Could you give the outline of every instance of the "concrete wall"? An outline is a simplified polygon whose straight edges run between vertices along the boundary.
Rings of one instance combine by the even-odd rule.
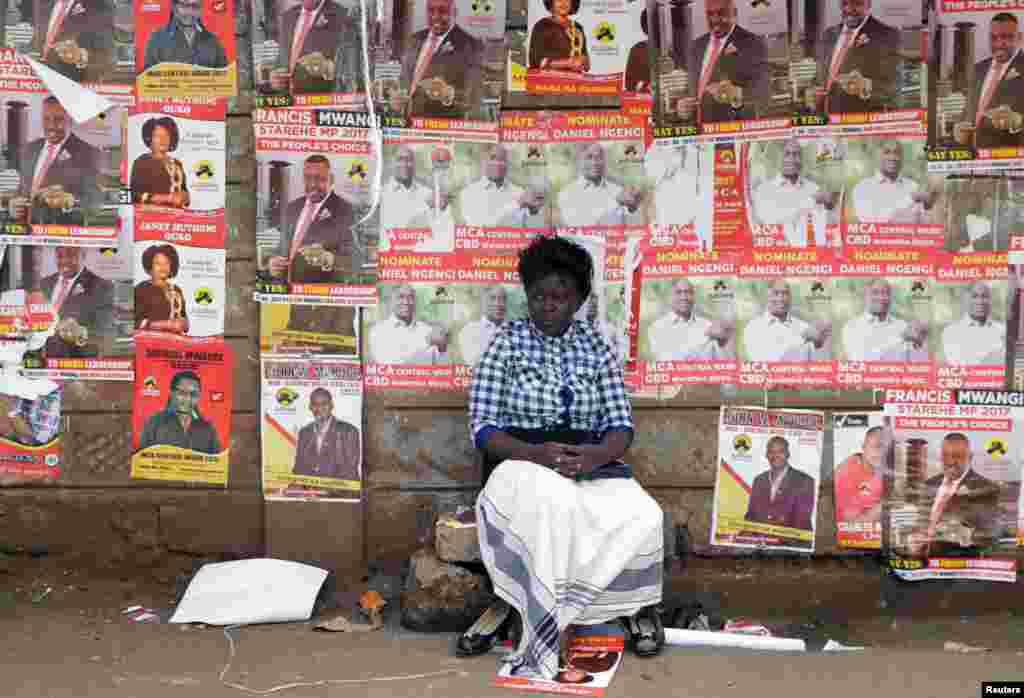
[[[366,493],[362,504],[264,503],[259,495],[258,382],[258,313],[252,297],[255,274],[255,174],[248,88],[230,109],[228,161],[228,309],[225,333],[236,355],[233,433],[229,484],[226,489],[129,479],[131,383],[75,382],[66,387],[64,406],[67,424],[64,453],[65,471],[58,481],[47,486],[0,486],[0,544],[47,547],[53,552],[85,553],[101,565],[154,564],[170,552],[204,556],[265,550],[275,556],[324,562],[342,571],[357,573],[370,561],[398,561],[408,556],[428,534],[434,513],[474,498],[480,470],[468,436],[464,394],[370,392],[366,402]],[[707,544],[714,482],[717,408],[722,400],[717,389],[693,389],[667,401],[641,401],[636,404],[637,440],[629,456],[639,479],[678,523],[686,525],[694,544]],[[870,393],[749,391],[729,400],[741,404],[838,409],[871,407]],[[827,439],[818,518],[817,554],[834,554],[830,443]],[[525,2],[516,0],[510,25],[525,25]],[[243,15],[238,24],[239,46],[248,47],[248,20]],[[251,65],[241,60],[243,85],[247,84]]]

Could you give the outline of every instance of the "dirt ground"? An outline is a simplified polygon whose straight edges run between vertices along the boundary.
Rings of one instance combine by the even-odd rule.
[[[801,573],[799,564],[786,575],[758,573],[755,561],[725,565],[692,565],[671,585],[674,590],[720,590],[725,616],[748,615],[792,635],[806,636],[812,649],[828,638],[869,647],[860,653],[783,655],[669,648],[660,657],[644,660],[628,655],[607,696],[611,698],[651,695],[706,697],[756,695],[764,698],[821,695],[835,698],[901,695],[904,690],[925,698],[979,696],[981,681],[1024,679],[1024,610],[1018,588],[1011,604],[1001,610],[972,614],[980,595],[955,593],[952,606],[941,596],[930,613],[890,602],[880,609],[877,592],[866,591],[865,571],[841,565]],[[132,623],[119,612],[134,603],[165,611],[173,607],[176,590],[172,571],[120,573],[79,570],[58,558],[7,557],[0,578],[0,619],[4,696],[63,698],[159,698],[184,695],[216,698],[247,695],[245,691],[225,685],[219,677],[229,656],[229,642],[221,628]],[[463,661],[451,655],[452,635],[419,635],[391,629],[356,636],[313,632],[310,622],[235,629],[236,653],[225,681],[263,690],[291,682],[375,679],[359,683],[342,683],[277,691],[274,696],[365,696],[369,698],[487,698],[513,695],[489,685],[499,660],[493,655]],[[993,648],[984,654],[957,654],[942,650],[947,640]],[[410,674],[425,674],[422,678],[384,680]]]

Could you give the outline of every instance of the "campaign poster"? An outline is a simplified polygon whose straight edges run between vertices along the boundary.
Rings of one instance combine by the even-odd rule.
[[[359,501],[363,477],[363,389],[361,369],[359,361],[334,357],[301,358],[263,356],[261,360],[261,438],[263,494],[267,500],[328,500]]]
[[[935,281],[936,254],[926,249],[850,248],[845,258],[837,262],[834,283],[833,307],[835,326],[836,383],[839,387],[853,389],[874,389],[892,387],[927,387],[933,384],[936,327],[933,323],[933,304],[939,296],[939,288]]]
[[[141,332],[136,335],[135,396],[132,415],[133,433],[132,478],[227,485],[231,437],[232,382],[234,361],[230,347],[222,338],[198,338],[175,336],[160,332]]]
[[[176,96],[233,97],[237,94],[237,74],[235,28],[235,0],[133,0],[135,21],[136,89],[141,100]]]
[[[653,58],[657,67],[657,118],[659,126],[670,128],[674,136],[733,136],[743,138],[781,137],[790,130],[793,92],[791,88],[788,43],[789,22],[786,3],[751,3],[732,0],[699,0],[692,3],[648,2],[646,11],[655,15]]]
[[[520,205],[527,188],[520,183],[525,168],[512,166],[521,164],[509,147],[499,143],[496,135],[475,140],[439,139],[433,133],[421,131],[404,131],[385,138],[381,192],[379,252],[400,251],[430,253],[454,252],[457,229],[468,239],[495,228],[511,231],[517,238],[525,228],[544,228],[547,218],[543,189],[540,199],[528,201],[529,206]]]
[[[351,306],[327,306],[274,303],[261,303],[260,308],[260,354],[305,354],[328,355],[355,358],[359,357],[359,309]]]
[[[1024,327],[1022,302],[1024,302],[1024,266],[1014,259],[1014,253],[1010,252],[1010,259],[1011,263],[1008,267],[1007,296],[1007,338],[1008,368],[1011,372],[1007,381],[1008,387],[1014,390],[1024,390],[1024,331]]]
[[[883,415],[879,412],[864,413],[837,413],[832,415],[833,429],[833,479],[837,544],[843,548],[878,550],[881,546],[881,519],[884,469],[891,435],[883,426]]]
[[[14,324],[21,329],[16,355],[7,359],[21,362],[25,375],[53,379],[132,380],[132,342],[133,314],[131,220],[120,229],[117,247],[104,248],[15,246],[8,249],[0,279],[0,325],[5,312],[15,311]],[[21,307],[20,320],[15,309]]]
[[[620,227],[630,234],[644,232],[651,219],[654,206],[644,167],[647,136],[645,119],[614,112],[550,112],[549,119],[548,171],[553,184],[553,223],[558,230],[599,231]]]
[[[834,260],[830,250],[815,248],[804,250],[752,250],[741,257],[737,285],[737,346],[739,357],[739,386],[767,389],[782,386],[798,388],[830,388],[835,384],[833,331]]]
[[[993,173],[981,174],[972,173],[952,173],[942,177],[946,199],[945,214],[945,247],[947,251],[964,253],[1015,250],[1024,250],[1024,180],[1015,172],[1013,177],[1006,173]]]
[[[994,253],[946,254],[938,261],[934,323],[937,336],[936,359],[937,386],[944,388],[1003,388],[1006,382],[1008,290],[1007,253]]]
[[[374,12],[365,0],[342,3],[330,0],[251,0],[250,5],[254,80],[260,106],[301,106],[344,107],[365,110],[369,107],[370,65],[366,48],[370,18],[366,14]]]
[[[715,146],[711,144],[693,144],[670,138],[658,138],[649,143],[645,156],[645,174],[650,185],[654,204],[651,220],[651,235],[655,237],[671,236],[676,243],[708,252],[714,248],[713,223],[716,209],[714,203],[716,195],[715,174]]]
[[[718,462],[712,520],[711,545],[718,546],[811,553],[814,549],[816,518],[824,436],[824,414],[820,412],[788,410],[769,410],[753,407],[722,407],[720,414]]]
[[[922,73],[923,21],[922,3],[911,0],[879,0],[850,3],[837,0],[796,0],[793,4],[792,80],[797,126],[826,126],[830,132],[863,132],[877,129],[888,130],[899,124],[922,125],[924,121]]]
[[[253,114],[257,168],[257,201],[258,301],[317,305],[365,305],[376,303],[376,258],[379,234],[381,133],[373,115],[330,110],[282,109],[256,109]]]
[[[47,380],[29,380],[18,375],[19,365],[5,362],[0,367],[0,455],[0,484],[17,485],[56,481],[62,473],[62,445],[63,421],[61,413],[62,389],[56,384]]]
[[[226,303],[226,226],[221,213],[183,215],[178,212],[140,208],[134,212],[134,326],[136,331],[159,332],[182,336],[207,337],[223,335]]]
[[[0,92],[0,243],[50,245],[111,246],[116,238],[116,213],[119,200],[123,118],[132,98],[114,93],[105,94],[113,103],[113,107],[86,122],[76,124],[57,98],[45,90],[39,81],[30,81],[26,90]],[[0,73],[7,73],[9,68],[18,68],[24,64],[0,63]]]
[[[132,203],[181,211],[221,211],[225,208],[226,158],[226,101],[222,99],[197,97],[178,98],[173,97],[159,101],[139,102],[127,120],[125,173]]]
[[[709,144],[713,186],[712,193],[713,212],[705,215],[711,215],[711,248],[720,251],[743,251],[753,247],[747,213],[748,205],[745,189],[745,167],[743,163],[741,144],[734,142]]]
[[[622,662],[625,646],[625,640],[620,626],[608,624],[591,626],[579,626],[568,648],[568,666],[559,670],[553,679],[533,678],[513,675],[510,663],[502,663],[491,685],[528,692],[603,698]]]
[[[644,238],[639,244],[642,256],[640,276],[639,356],[644,383],[650,386],[735,383],[738,366],[736,342],[737,307],[736,260],[715,251],[694,251],[678,245],[670,235]]]
[[[1022,394],[1000,391],[935,389],[931,390],[886,390],[884,408],[893,441],[884,496],[887,502],[888,538],[885,552],[890,570],[899,578],[908,581],[935,579],[966,579],[1015,582],[1018,509],[1021,476],[1020,433],[1013,425],[1021,417]]]
[[[739,147],[742,165],[742,193],[750,237],[755,248],[787,247],[796,248],[837,247],[841,241],[839,227],[841,206],[845,193],[845,148],[839,138],[803,138],[794,136],[786,139],[768,142],[744,143]]]
[[[7,3],[4,19],[4,46],[22,56],[30,57],[69,79],[93,89],[100,85],[133,85],[135,78],[134,43],[134,26],[130,3],[117,3],[100,0],[12,0]]]
[[[551,227],[551,183],[548,174],[547,149],[549,140],[548,121],[545,112],[504,112],[501,119],[500,144],[498,148],[485,149],[482,177],[476,181],[473,189],[465,188],[462,194],[464,215],[467,225],[500,231],[509,229],[536,234],[548,232]],[[482,196],[474,206],[467,207],[467,202],[475,200],[478,195]]]
[[[937,0],[931,19],[929,55],[929,167],[938,172],[996,170],[1022,167],[1024,163],[1024,59],[1020,54],[1020,22],[1024,17],[1016,3],[996,3],[991,5],[953,0]]]
[[[371,53],[375,58],[373,93],[377,106],[389,125],[442,131],[463,128],[494,132],[497,128],[497,112],[506,70],[505,51],[507,0],[386,0],[378,5],[382,13]]]
[[[948,208],[949,200],[943,197],[942,177],[929,174],[924,140],[921,135],[906,132],[881,135],[845,137],[840,143],[845,174],[844,188],[839,205],[843,243],[848,246],[884,246],[940,248],[944,246],[947,215],[956,215]]]
[[[625,282],[627,249],[630,239],[637,236],[644,237],[646,233],[633,233],[627,236],[625,228],[617,227],[605,232],[605,261],[603,293],[594,293],[587,300],[587,320],[595,324],[608,343],[620,364],[625,365],[628,354],[627,291]],[[600,301],[599,295],[603,295],[603,307]]]
[[[624,0],[597,3],[593,0],[528,0],[527,91],[534,94],[557,95],[617,95],[622,92],[639,92],[640,83],[651,83],[646,36],[642,26],[643,2],[628,3]]]

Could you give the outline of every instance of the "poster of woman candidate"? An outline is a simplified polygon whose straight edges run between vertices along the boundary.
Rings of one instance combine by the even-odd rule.
[[[138,94],[141,99],[179,96],[234,97],[237,92],[237,73],[235,31],[235,0],[134,0],[135,32],[135,54]]]
[[[257,203],[258,301],[316,305],[370,305],[376,303],[376,259],[381,211],[380,174],[381,132],[372,116],[333,110],[281,109],[258,109],[253,113],[257,167]]]
[[[226,274],[225,225],[222,214],[183,214],[140,207],[134,214],[134,326],[136,331],[161,332],[180,336],[207,337],[223,335],[226,300],[225,279]]]
[[[885,400],[885,428],[891,431],[893,447],[886,462],[887,473],[884,494],[888,519],[887,562],[894,575],[903,580],[962,579],[1015,582],[1019,492],[1021,477],[1019,429],[1014,428],[1021,414],[1018,408],[998,405],[1001,392],[936,390],[928,391],[889,391]]]
[[[126,132],[126,174],[132,203],[182,211],[222,211],[225,205],[226,159],[226,100],[218,98],[192,98],[171,98],[160,101],[139,102],[129,117]]]
[[[820,412],[788,410],[767,410],[754,407],[722,407],[720,414],[718,458],[711,536],[712,546],[766,549],[809,553],[814,551],[817,507],[823,450],[824,414]]]
[[[376,42],[371,53],[376,59],[373,92],[379,111],[387,114],[392,123],[420,129],[445,131],[467,127],[471,129],[496,130],[499,100],[504,84],[505,64],[506,0],[387,0],[378,5],[382,10]]]
[[[830,132],[860,133],[869,130],[887,131],[908,126],[923,127],[925,111],[922,104],[922,54],[924,21],[922,3],[912,0],[797,0],[793,3],[792,86],[798,114],[795,125],[825,127]]]
[[[111,246],[116,238],[116,212],[119,200],[123,121],[132,98],[122,95],[106,94],[114,106],[88,121],[75,123],[59,100],[35,81],[31,90],[0,92],[0,147],[4,153],[0,170],[0,243],[86,246],[99,247]]]
[[[132,478],[227,485],[230,453],[233,359],[230,347],[220,338],[192,338],[147,331],[136,334],[135,393],[132,416],[133,432]]]
[[[684,136],[729,134],[738,137],[779,137],[788,133],[791,124],[792,92],[789,73],[787,4],[783,3],[741,2],[734,0],[701,0],[691,3],[673,1],[648,3],[645,12],[655,15],[653,50],[657,74],[656,116],[659,126],[672,127],[672,135]],[[648,13],[646,23],[650,35],[651,17]]]
[[[362,376],[359,361],[330,357],[306,358],[263,356],[261,360],[261,433],[263,494],[269,500],[359,501],[362,485]]]
[[[370,37],[368,32],[376,6],[363,0],[343,3],[331,0],[250,0],[254,78],[258,92],[268,106],[321,106],[366,110],[370,103],[371,65],[364,50]]]
[[[528,0],[527,91],[536,94],[589,95],[617,95],[623,92],[627,60],[633,47],[645,39],[640,22],[644,3],[619,0],[600,2],[593,0]]]
[[[1024,57],[1020,56],[1022,11],[1013,4],[993,4],[991,9],[979,9],[979,3],[962,3],[938,0],[931,17],[928,75],[928,127],[929,167],[936,172],[966,171],[999,171],[1024,166]]]

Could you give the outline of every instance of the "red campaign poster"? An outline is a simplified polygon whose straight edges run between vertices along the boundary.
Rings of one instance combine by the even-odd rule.
[[[845,257],[837,263],[834,291],[836,367],[836,380],[840,387],[853,388],[926,387],[932,384],[934,374],[933,305],[937,292],[934,276],[937,252],[925,249],[865,248],[849,248]]]
[[[237,92],[237,77],[234,0],[134,0],[135,32],[135,48],[138,94],[142,99],[171,96],[210,96],[233,97]],[[184,37],[190,33],[194,36],[191,43]]]
[[[776,387],[831,388],[834,384],[833,343],[833,324],[834,262],[832,251],[824,248],[802,250],[784,249],[765,251],[753,249],[744,254],[740,262],[737,297],[738,319],[739,385],[746,387]]]
[[[0,368],[0,430],[0,484],[11,485],[57,480],[61,473],[62,443],[61,389],[49,381],[31,382],[15,374],[17,370],[15,364],[7,364]],[[18,393],[27,387],[31,390],[28,397]],[[33,383],[46,384],[39,389],[31,387]]]
[[[937,385],[944,388],[1004,388],[1007,346],[1008,280],[1007,252],[990,253],[943,254],[936,267],[937,293],[934,322]]]
[[[133,409],[133,454],[131,460],[132,478],[226,484],[230,454],[233,359],[230,348],[221,338],[196,338],[169,336],[165,333],[136,333],[135,398]]]
[[[712,194],[714,214],[712,224],[712,249],[738,251],[750,248],[752,243],[748,225],[747,200],[744,194],[744,169],[735,143],[715,144],[713,157],[714,187]]]
[[[674,246],[672,237],[652,237],[641,241],[640,299],[638,332],[639,368],[646,386],[718,384],[735,383],[737,370],[736,331],[736,260],[734,256],[713,251],[702,252]]]

